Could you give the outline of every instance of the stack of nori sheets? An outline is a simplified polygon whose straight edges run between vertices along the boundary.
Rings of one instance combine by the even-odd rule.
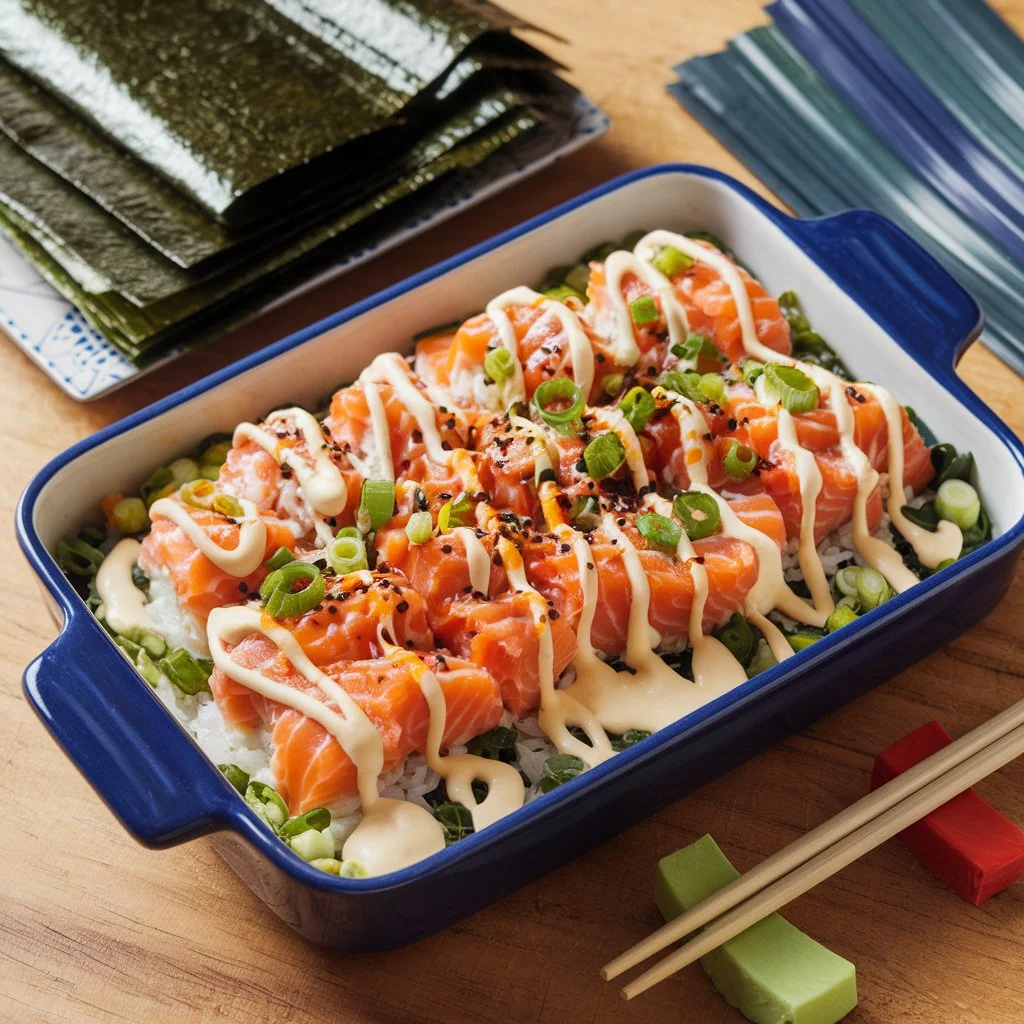
[[[405,215],[406,205],[434,184],[468,172],[496,152],[525,139],[548,119],[566,116],[576,96],[550,59],[511,33],[524,26],[509,14],[481,0],[12,0],[0,2],[0,227],[55,287],[77,305],[90,322],[137,364],[149,362],[173,344],[195,343],[244,318],[312,273],[358,248],[367,230]]]
[[[819,215],[854,206],[872,207],[889,216],[934,253],[979,298],[987,318],[986,342],[1020,372],[1024,372],[1024,303],[1020,302],[1024,267],[1024,42],[980,0],[917,0],[911,5],[872,0],[778,0],[767,8],[776,24],[752,30],[732,41],[725,52],[680,63],[671,92],[793,208],[803,215]]]

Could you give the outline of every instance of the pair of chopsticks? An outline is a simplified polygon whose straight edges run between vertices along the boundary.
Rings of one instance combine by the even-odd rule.
[[[733,938],[1009,762],[1024,752],[1024,699],[901,774],[713,894],[601,968],[602,978],[612,979],[707,924],[706,929],[623,987],[622,996],[629,1000]]]

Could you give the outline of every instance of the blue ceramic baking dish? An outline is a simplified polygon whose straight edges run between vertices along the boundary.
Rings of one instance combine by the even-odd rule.
[[[695,166],[670,164],[624,176],[302,331],[84,440],[48,464],[28,486],[17,512],[18,537],[63,628],[55,641],[27,668],[24,691],[46,727],[134,837],[157,848],[207,834],[246,884],[280,917],[311,941],[343,950],[377,950],[411,942],[458,920],[655,811],[920,659],[983,617],[1005,593],[1024,539],[1024,448],[1011,432],[956,376],[953,363],[981,330],[976,302],[923,250],[890,222],[863,210],[810,221],[792,219],[722,173]],[[50,553],[59,538],[87,519],[105,493],[135,490],[153,467],[197,443],[201,437],[286,401],[318,402],[330,385],[353,377],[379,351],[404,345],[418,329],[470,314],[510,285],[539,278],[549,266],[571,262],[589,246],[642,227],[712,231],[727,241],[773,292],[796,289],[812,322],[834,344],[859,377],[885,382],[943,437],[976,454],[983,493],[996,525],[992,542],[842,630],[498,823],[411,868],[368,880],[339,879],[310,868],[267,831],[131,668],[63,577]]]

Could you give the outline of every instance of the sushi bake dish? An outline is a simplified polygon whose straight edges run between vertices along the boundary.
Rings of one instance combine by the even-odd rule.
[[[973,455],[937,440],[884,381],[858,381],[806,319],[792,291],[775,298],[714,236],[654,230],[601,246],[529,287],[515,280],[468,320],[424,333],[409,354],[383,353],[315,408],[277,407],[155,469],[133,494],[109,494],[92,523],[57,544],[57,561],[130,662],[270,830],[306,862],[343,877],[378,876],[422,860],[553,790],[853,622],[986,542],[993,528],[978,493]]]

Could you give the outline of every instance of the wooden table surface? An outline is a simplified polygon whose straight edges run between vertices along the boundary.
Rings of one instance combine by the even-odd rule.
[[[864,794],[873,754],[924,721],[937,718],[957,736],[1023,696],[1021,620],[1024,615],[1024,576],[990,617],[923,663],[642,824],[441,935],[384,956],[331,955],[309,948],[265,910],[203,840],[159,854],[142,849],[129,838],[35,720],[19,690],[23,667],[53,638],[54,628],[8,526],[0,535],[5,613],[0,620],[0,779],[5,801],[0,830],[0,1019],[11,1022],[221,1020],[452,1022],[739,1021],[695,966],[629,1005],[597,977],[597,966],[657,926],[652,891],[655,860],[709,830],[741,870],[751,866]],[[671,64],[689,55],[718,50],[729,36],[763,20],[758,0],[509,1],[507,7],[571,40],[549,49],[573,69],[573,77],[613,118],[610,134],[579,154],[340,281],[275,312],[216,346],[93,405],[77,405],[62,395],[11,345],[0,343],[0,432],[6,452],[0,499],[7,524],[24,485],[45,460],[84,436],[287,332],[626,170],[663,160],[688,160],[720,167],[759,189],[757,181],[664,93]],[[1024,885],[1018,884],[976,910],[939,883],[895,840],[790,905],[785,916],[858,967],[860,1005],[849,1021],[1017,1024],[1024,1018]],[[1024,426],[1024,382],[978,345],[961,362],[964,378],[1018,433]],[[980,785],[980,792],[1015,821],[1024,823],[1024,760]],[[1024,29],[1024,3],[996,4]]]

